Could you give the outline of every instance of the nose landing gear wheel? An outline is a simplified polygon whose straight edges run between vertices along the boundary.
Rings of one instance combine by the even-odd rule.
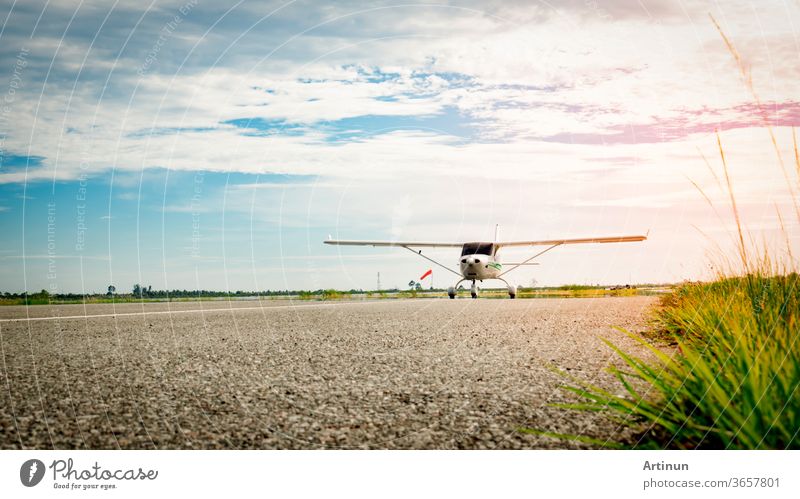
[[[471,296],[473,299],[477,299],[477,293],[473,292],[472,291]]]

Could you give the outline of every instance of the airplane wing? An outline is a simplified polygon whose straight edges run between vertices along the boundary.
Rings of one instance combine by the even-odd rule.
[[[562,239],[523,241],[494,242],[495,245],[501,247],[519,247],[543,245],[548,246],[567,244],[602,243],[637,242],[646,240],[648,236],[637,235],[632,236],[622,236]],[[330,239],[324,241],[324,244],[350,246],[397,247],[462,247],[466,242],[441,242],[419,241],[381,241],[359,240],[334,240]]]
[[[496,242],[495,245],[502,247],[518,247],[544,245],[549,246],[565,244],[603,243],[637,242],[646,240],[648,236],[637,235],[632,236],[622,236],[602,237],[567,239],[560,239],[533,241],[522,241]]]
[[[385,247],[462,247],[464,243],[462,242],[436,242],[414,241],[377,241],[355,240],[334,240],[330,239],[324,241],[324,244],[350,246],[362,246]]]

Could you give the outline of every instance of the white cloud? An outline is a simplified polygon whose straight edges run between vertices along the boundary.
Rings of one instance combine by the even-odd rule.
[[[0,174],[0,182],[17,182],[46,178],[64,179],[112,168],[131,170],[152,167],[251,172],[275,171],[307,174],[376,174],[384,155],[406,150],[399,161],[416,162],[402,133],[369,141],[370,148],[328,143],[319,122],[370,115],[397,116],[431,116],[453,105],[468,119],[479,119],[483,139],[503,137],[512,149],[534,149],[529,140],[559,134],[604,134],[610,128],[678,118],[685,109],[728,108],[750,100],[713,25],[704,18],[658,24],[641,18],[629,18],[625,9],[609,8],[609,12],[626,12],[618,22],[604,22],[571,10],[541,17],[533,25],[511,22],[513,10],[506,6],[500,19],[467,9],[452,8],[452,17],[437,16],[434,8],[426,17],[405,17],[407,36],[364,43],[342,30],[319,59],[288,61],[271,58],[235,69],[221,64],[201,72],[115,77],[113,90],[98,101],[98,82],[79,86],[49,84],[42,102],[34,85],[19,93],[12,109],[16,124],[6,141],[9,151],[46,157],[43,170]],[[725,18],[755,74],[772,69],[768,98],[786,99],[797,75],[782,65],[765,67],[751,40],[759,34],[741,30],[738,19]],[[260,118],[302,125],[302,135],[280,133],[264,137],[243,137],[244,130],[220,123],[241,118]],[[762,43],[782,54],[792,47],[790,15],[764,18],[777,28]],[[461,163],[459,147],[440,147],[442,138],[416,134],[414,151],[434,148]],[[59,61],[80,61],[86,47],[61,47]],[[472,80],[469,87],[449,82],[439,75],[451,73],[464,74]],[[318,34],[312,31],[285,48],[313,41]],[[376,68],[400,76],[376,82]],[[148,136],[149,132],[184,128],[187,132]],[[374,163],[366,172],[352,156]],[[36,39],[37,44],[55,44],[58,40]],[[735,113],[728,112],[717,119],[736,118]],[[369,15],[390,15],[381,9]],[[747,11],[730,9],[744,17]],[[405,10],[389,9],[394,15]]]

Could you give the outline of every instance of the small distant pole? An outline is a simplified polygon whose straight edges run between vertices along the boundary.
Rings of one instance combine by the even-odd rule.
[[[381,289],[380,272],[377,272],[377,291],[380,291]]]

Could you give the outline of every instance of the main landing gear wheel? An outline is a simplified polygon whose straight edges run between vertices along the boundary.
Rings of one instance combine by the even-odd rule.
[[[509,296],[510,299],[514,299],[516,298],[517,290],[516,286],[510,284],[504,279],[498,277],[498,279],[505,283],[506,284]]]
[[[465,279],[460,279],[455,285],[448,288],[447,292],[450,299],[455,299],[456,297],[459,286]]]

